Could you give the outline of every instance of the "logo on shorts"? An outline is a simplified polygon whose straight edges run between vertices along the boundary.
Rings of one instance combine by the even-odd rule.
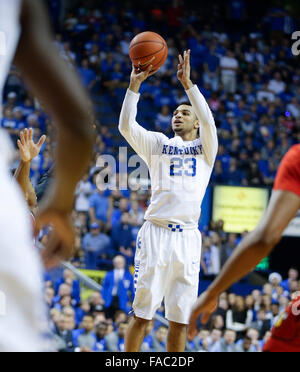
[[[138,237],[137,244],[137,248],[140,249],[141,249],[142,241],[141,242],[141,237]]]
[[[6,44],[6,36],[4,32],[2,31],[0,31],[0,56],[5,56],[6,54],[6,49],[7,51]]]
[[[0,317],[5,316],[6,314],[6,296],[4,292],[0,291]]]

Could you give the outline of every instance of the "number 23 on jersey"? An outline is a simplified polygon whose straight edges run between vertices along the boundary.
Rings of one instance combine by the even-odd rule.
[[[170,176],[183,176],[183,175],[191,177],[195,177],[196,175],[196,168],[197,162],[195,158],[188,158],[184,159],[175,157],[171,159],[170,174]],[[185,169],[184,164],[186,164],[188,168],[189,169],[183,170]]]

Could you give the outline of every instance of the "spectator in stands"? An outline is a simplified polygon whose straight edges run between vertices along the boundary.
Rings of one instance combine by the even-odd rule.
[[[117,310],[121,309],[127,313],[130,309],[131,304],[133,300],[134,293],[133,278],[130,272],[126,270],[126,262],[123,256],[118,255],[114,258],[113,262],[114,270],[107,273],[104,279],[103,283],[103,287],[102,296],[105,302],[105,312],[107,318],[112,318]]]
[[[217,91],[219,87],[219,73],[220,67],[219,69],[220,62],[219,58],[216,54],[216,47],[212,46],[209,51],[209,53],[205,56],[204,63],[203,67],[204,67],[203,81],[210,86],[213,91]]]
[[[166,341],[168,330],[168,329],[166,326],[162,325],[160,326],[159,326],[155,333],[153,340],[152,347],[152,351],[155,352],[165,352],[166,350]]]
[[[49,309],[53,307],[53,300],[55,296],[55,292],[53,288],[46,288],[45,293],[45,301],[47,305],[49,308]]]
[[[202,263],[202,268],[203,270],[205,275],[210,276],[212,275],[215,276],[220,272],[220,255],[219,248],[213,245],[211,240],[209,237],[205,237],[203,243]]]
[[[91,222],[94,223],[98,221],[103,221],[101,222],[107,223],[108,220],[107,215],[109,208],[109,201],[107,196],[104,196],[104,192],[99,190],[97,190],[90,196],[89,201],[90,204],[89,215]]]
[[[114,315],[114,324],[117,326],[121,323],[123,322],[124,323],[128,322],[128,317],[126,312],[122,310],[118,310]]]
[[[260,338],[259,337],[259,333],[257,329],[252,328],[248,328],[246,335],[248,337],[251,339],[251,344],[254,352],[260,352],[262,351],[261,347],[261,343],[259,342]]]
[[[130,216],[128,213],[123,213],[121,217],[121,221],[117,224],[114,225],[112,233],[114,241],[120,254],[124,256],[128,265],[132,265],[133,263],[134,253],[133,249],[135,242],[133,237],[132,228]]]
[[[85,257],[86,267],[90,269],[98,269],[98,259],[106,260],[108,255],[111,251],[111,241],[109,237],[105,234],[100,232],[100,225],[96,223],[92,223],[90,226],[90,233],[87,233],[83,238],[82,243],[82,247],[85,253]]]
[[[271,323],[270,319],[267,319],[266,316],[266,311],[264,307],[262,307],[258,310],[257,315],[257,320],[251,323],[250,326],[252,328],[256,329],[259,333],[259,338],[260,340],[263,339],[267,331],[269,331],[271,328]]]
[[[218,341],[215,344],[211,349],[211,352],[236,352],[236,347],[235,343],[236,339],[236,332],[232,330],[227,329],[224,334],[223,338],[222,338]]]
[[[210,333],[208,329],[203,328],[203,329],[200,330],[198,334],[195,338],[194,340],[195,350],[203,352],[208,352],[209,350],[209,337]]]
[[[282,80],[281,78],[281,74],[278,72],[277,71],[274,75],[274,78],[271,80],[270,81],[268,85],[268,89],[276,95],[278,95],[283,92],[285,91],[286,85]]]
[[[280,285],[285,289],[283,290],[290,291],[291,289],[291,284],[296,281],[298,280],[299,276],[299,272],[297,268],[295,268],[293,267],[289,269],[288,274],[288,278],[280,283]]]
[[[78,69],[79,75],[83,85],[91,92],[96,83],[96,77],[95,73],[89,66],[89,62],[87,59],[83,59],[81,63],[81,67]]]
[[[56,332],[54,336],[55,348],[58,352],[74,352],[75,350],[75,346],[74,346],[72,333],[71,331],[67,329],[67,323],[66,316],[62,314],[61,314],[57,323]]]
[[[71,46],[69,42],[65,42],[64,41],[63,48],[60,53],[60,56],[67,62],[71,69],[72,67],[73,69],[75,62],[76,58],[76,54],[72,51],[71,50]]]
[[[79,280],[75,280],[75,279],[74,275],[72,271],[68,269],[65,269],[63,273],[63,277],[59,280],[58,281],[55,286],[56,290],[64,283],[71,287],[71,295],[72,297],[76,302],[77,305],[80,301],[80,285]]]
[[[154,320],[152,319],[147,325],[145,331],[145,337],[141,347],[141,352],[148,352],[152,351],[153,347],[153,336],[152,334],[154,326]]]
[[[255,348],[254,347],[251,343],[251,338],[247,336],[244,336],[241,344],[237,345],[236,350],[236,352],[256,352]]]
[[[172,119],[172,117],[170,113],[170,108],[168,105],[164,105],[163,107],[162,105],[161,111],[157,114],[155,122],[155,130],[159,132],[161,132],[168,133],[170,128],[170,123]]]
[[[221,267],[223,267],[223,266],[229,257],[230,257],[236,246],[236,241],[237,237],[236,234],[232,233],[230,233],[228,237],[228,242],[224,245],[222,246],[220,255],[221,259]]]
[[[89,180],[89,176],[87,173],[83,178],[78,184],[75,193],[76,196],[75,209],[78,212],[88,213],[90,205],[89,202],[89,198],[93,192],[93,188],[92,184]]]
[[[236,333],[238,338],[242,336],[243,332],[247,329],[253,320],[253,314],[251,310],[247,310],[245,304],[243,297],[237,295],[236,299],[235,304],[232,308],[227,311],[226,318],[226,328],[229,329],[234,330]]]
[[[96,343],[94,349],[95,352],[100,352],[107,351],[107,348],[105,336],[107,331],[108,325],[104,322],[100,322],[96,327]]]
[[[90,312],[92,313],[95,311],[99,311],[100,307],[103,307],[105,302],[104,301],[102,297],[100,292],[93,292],[91,296],[90,297],[89,301],[90,307]],[[95,308],[99,307],[98,308],[98,309]]]
[[[53,305],[59,304],[62,298],[67,296],[71,296],[72,290],[72,289],[69,284],[63,283],[58,287],[57,295],[54,297],[53,301]],[[74,306],[76,303],[76,301],[74,301]]]
[[[271,320],[272,327],[276,324],[279,319],[280,315],[280,310],[279,303],[276,301],[272,301],[271,305],[270,309],[271,307],[272,318],[272,322]]]
[[[96,335],[94,332],[94,320],[92,316],[91,316],[86,315],[83,319],[79,332],[75,338],[74,342],[77,348],[78,347],[79,347],[81,352],[90,352],[94,350],[96,342]]]
[[[224,90],[229,93],[234,93],[236,92],[237,84],[237,74],[239,66],[237,59],[236,59],[234,54],[231,50],[227,50],[226,55],[220,59],[221,78],[223,86],[224,86]]]
[[[52,331],[56,331],[56,327],[59,321],[61,313],[60,310],[53,308],[50,311],[50,327]]]
[[[123,322],[119,323],[117,331],[111,333],[105,337],[107,347],[107,351],[116,351],[123,352],[124,350],[125,334],[128,327],[128,323],[126,322]]]

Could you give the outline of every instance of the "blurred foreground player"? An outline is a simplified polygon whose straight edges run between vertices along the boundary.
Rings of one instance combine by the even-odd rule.
[[[253,269],[265,257],[269,255],[272,250],[281,238],[282,234],[290,222],[296,215],[300,207],[300,143],[292,147],[282,160],[276,178],[270,202],[266,212],[256,229],[245,237],[239,245],[225,265],[220,274],[211,285],[206,292],[201,295],[193,309],[190,320],[189,336],[192,337],[196,334],[196,320],[202,314],[202,322],[206,323],[215,309],[219,295]],[[280,327],[273,327],[271,340],[266,346],[266,350],[271,351],[287,350],[300,352],[300,319],[299,312],[300,306],[295,306],[295,302],[293,302],[287,312]],[[273,339],[278,339],[276,344]]]
[[[36,220],[36,230],[47,224],[53,224],[55,232],[45,250],[44,259],[47,264],[57,263],[61,259],[67,259],[71,255],[73,243],[73,235],[70,216],[72,211],[74,190],[78,181],[85,171],[91,156],[92,146],[92,133],[89,114],[87,110],[88,100],[76,77],[59,57],[53,45],[47,16],[39,0],[0,0],[0,40],[2,44],[0,50],[0,92],[1,96],[13,57],[15,56],[15,63],[33,91],[57,123],[58,141],[55,178],[47,199],[45,199]],[[42,297],[41,266],[37,254],[32,248],[32,238],[29,214],[24,198],[14,179],[10,177],[8,167],[12,152],[11,144],[6,133],[0,130],[0,291],[2,303],[0,318],[0,351],[39,351],[45,349],[41,333],[45,330]]]

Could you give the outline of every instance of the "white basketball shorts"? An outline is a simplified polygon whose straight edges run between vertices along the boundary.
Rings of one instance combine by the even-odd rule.
[[[198,229],[192,230],[178,230],[174,231],[155,225],[147,220],[144,224],[138,234],[135,261],[135,297],[133,305],[133,309],[136,317],[151,320],[164,299],[166,315],[166,318],[170,321],[182,324],[188,324],[192,307],[196,301],[198,293],[199,275],[202,243],[200,231]]]
[[[47,329],[45,321],[46,317],[43,304],[42,271],[38,256],[34,249],[30,221],[30,214],[20,190],[15,182],[9,174],[4,160],[0,156],[0,275],[0,352],[35,352],[44,350],[43,337]]]

